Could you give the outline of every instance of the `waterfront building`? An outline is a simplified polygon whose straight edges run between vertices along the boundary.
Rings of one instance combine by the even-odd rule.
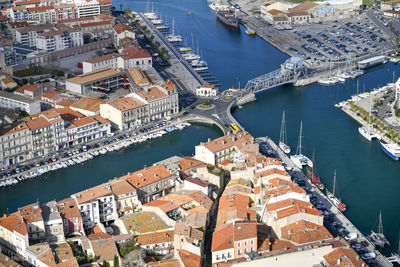
[[[99,99],[87,97],[82,97],[82,98],[76,101],[69,106],[72,110],[76,111],[86,116],[92,116],[99,115],[100,113],[100,105],[105,103],[105,101]]]
[[[8,215],[4,214],[0,219],[0,242],[1,252],[10,257],[16,260],[20,259],[24,259],[26,255],[25,251],[29,244],[28,232],[27,227],[21,214],[18,211]]]
[[[166,167],[162,166],[152,166],[124,176],[117,179],[120,180],[126,180],[137,189],[138,198],[142,203],[146,203],[159,198],[173,192],[175,188],[175,184],[176,176],[171,173]]]
[[[167,231],[165,232],[159,232],[155,233],[138,235],[135,239],[136,239],[136,244],[143,249],[147,251],[152,251],[158,254],[166,255],[166,254],[170,253],[173,247],[174,242],[174,231]]]
[[[2,126],[0,132],[0,146],[2,149],[0,155],[0,164],[1,168],[3,168],[15,164],[19,164],[31,158],[30,152],[31,150],[31,133],[25,122],[17,124]]]
[[[217,88],[213,85],[210,83],[206,82],[198,88],[196,90],[196,95],[202,97],[216,97],[218,92],[218,88]]]
[[[130,96],[126,96],[115,100],[109,101],[105,104],[100,104],[100,115],[110,121],[113,127],[120,130],[124,130],[147,123],[149,121],[148,116],[148,107],[145,102],[139,101]]]
[[[116,198],[117,203],[116,204],[117,211],[120,216],[133,213],[135,210],[141,207],[141,202],[139,201],[137,191],[128,181],[124,180],[120,180],[120,181],[111,185],[111,189]]]
[[[82,217],[77,205],[74,199],[70,198],[66,198],[66,199],[58,201],[57,204],[61,217],[63,221],[64,232],[66,236],[77,234],[84,235],[84,231]]]
[[[110,68],[104,68],[102,69],[96,70],[86,73],[77,76],[66,80],[66,89],[74,93],[85,95],[91,91],[96,90],[104,91],[109,92],[117,89],[123,87],[123,82],[122,78],[123,76],[121,72]]]
[[[120,40],[121,40],[124,38],[130,38],[134,40],[135,40],[135,34],[133,30],[129,25],[121,24],[117,24],[113,26],[114,33],[114,37],[116,45],[117,46],[121,45],[120,44]]]
[[[46,239],[48,243],[65,241],[64,232],[63,221],[61,216],[59,210],[58,206],[56,205],[56,201],[51,201],[41,205],[42,214],[44,222],[45,228]]]
[[[36,100],[26,97],[3,91],[1,91],[0,94],[0,107],[6,108],[9,109],[14,109],[18,108],[26,112],[30,115],[36,114],[40,112],[41,111],[40,102]]]
[[[46,238],[44,220],[42,215],[42,211],[40,207],[39,202],[34,203],[23,207],[18,208],[18,211],[22,217],[27,229],[28,237],[30,245],[43,242],[47,239]]]
[[[246,132],[239,132],[235,134],[229,134],[225,136],[218,138],[214,140],[209,140],[205,143],[201,143],[195,147],[195,158],[206,163],[210,164],[215,165],[225,160],[231,160],[234,158],[234,154],[238,151],[251,151],[255,152],[258,151],[258,144],[250,134]]]
[[[41,117],[26,121],[32,136],[31,139],[32,143],[31,148],[31,157],[33,158],[47,155],[55,150],[54,143],[53,134],[53,130],[50,123],[43,117]],[[61,123],[60,121],[56,123]]]

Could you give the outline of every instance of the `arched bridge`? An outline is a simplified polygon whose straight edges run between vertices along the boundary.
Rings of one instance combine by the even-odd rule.
[[[263,91],[280,85],[294,83],[301,76],[305,76],[307,73],[307,69],[303,63],[303,59],[298,57],[291,57],[282,64],[280,69],[276,70],[253,79],[249,80],[244,90],[245,91],[253,93],[258,93]]]

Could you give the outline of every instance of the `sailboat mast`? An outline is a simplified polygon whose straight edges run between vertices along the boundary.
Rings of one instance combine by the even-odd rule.
[[[383,228],[382,219],[381,212],[380,210],[379,217],[378,232],[379,234],[383,234]]]
[[[333,194],[335,197],[335,192],[336,178],[336,170],[334,170],[334,174],[333,189]]]
[[[284,142],[284,131],[285,115],[285,111],[283,111],[281,126],[280,132],[280,136],[279,140],[280,142]]]
[[[301,155],[302,153],[302,122],[301,120],[300,129],[299,138],[298,142],[297,153],[295,154]]]

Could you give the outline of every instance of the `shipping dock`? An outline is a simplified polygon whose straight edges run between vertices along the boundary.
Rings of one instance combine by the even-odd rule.
[[[258,140],[267,143],[267,151],[271,151],[274,155],[276,157],[283,162],[286,168],[293,178],[303,180],[310,192],[318,198],[318,201],[322,203],[327,209],[330,212],[334,215],[334,221],[343,227],[349,232],[352,237],[356,237],[357,242],[361,242],[363,241],[368,242],[367,250],[376,254],[375,262],[380,266],[389,267],[394,265],[374,247],[372,243],[368,240],[364,234],[360,232],[342,212],[337,208],[321,190],[319,190],[317,186],[311,183],[307,176],[305,175],[275,143],[275,142],[268,137],[259,137]],[[338,235],[338,232],[332,223],[327,227],[335,237]],[[350,206],[351,209],[351,203]]]

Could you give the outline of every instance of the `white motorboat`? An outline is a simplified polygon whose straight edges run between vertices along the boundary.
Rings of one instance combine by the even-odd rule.
[[[295,164],[299,169],[302,169],[304,165],[305,166],[313,167],[313,164],[311,160],[302,154],[302,137],[303,139],[302,132],[302,123],[301,121],[300,127],[300,131],[298,143],[297,150],[295,155],[291,155],[290,158]]]

